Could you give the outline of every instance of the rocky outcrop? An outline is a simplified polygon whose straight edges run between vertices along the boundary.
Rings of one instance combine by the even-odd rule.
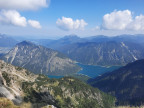
[[[23,101],[22,100],[21,96],[23,96],[23,92],[21,87],[21,83],[24,81],[32,81],[32,82],[36,80],[34,79],[38,76],[35,75],[34,77],[32,73],[30,73],[26,70],[19,67],[15,67],[9,64],[5,63],[5,62],[0,60],[0,95],[9,99],[13,101],[17,104],[19,104]]]

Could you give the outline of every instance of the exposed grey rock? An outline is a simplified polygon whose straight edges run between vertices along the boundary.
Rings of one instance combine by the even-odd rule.
[[[38,46],[32,43],[27,41],[24,41],[16,45],[13,49],[3,56],[0,58],[7,62],[17,66],[23,67],[37,74],[41,74],[56,75],[65,75],[77,73],[80,68],[75,64],[76,63],[62,54],[54,50],[40,46]]]
[[[79,43],[68,45],[64,47],[62,47],[61,52],[65,53],[66,54],[72,59],[84,64],[95,65],[105,65],[109,66],[114,65],[124,65],[131,62],[144,58],[144,47],[142,45],[134,43],[126,42],[120,42],[110,41],[108,42],[103,42],[97,43],[93,42]]]

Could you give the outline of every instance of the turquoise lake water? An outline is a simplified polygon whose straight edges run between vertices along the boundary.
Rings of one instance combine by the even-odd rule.
[[[63,77],[65,76],[54,76],[48,75],[49,78],[54,78],[58,79]]]
[[[100,66],[86,65],[81,64],[77,63],[77,65],[78,65],[83,69],[76,74],[82,74],[88,76],[92,78],[94,78],[103,74],[107,72],[110,72],[117,69],[121,67],[122,66],[118,66],[104,67]],[[54,78],[58,79],[63,77],[65,76],[54,76],[48,75],[49,78]]]
[[[94,78],[103,74],[107,72],[110,72],[117,69],[121,67],[122,66],[115,66],[107,67],[97,66],[87,65],[79,64],[78,62],[78,65],[83,69],[77,73],[79,74],[83,74],[88,76],[92,78]]]

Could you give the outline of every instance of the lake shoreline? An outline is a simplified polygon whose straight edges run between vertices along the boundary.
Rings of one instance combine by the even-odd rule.
[[[100,76],[105,73],[108,72],[114,71],[115,70],[123,66],[112,66],[108,67],[104,66],[100,66],[96,65],[98,66],[91,65],[87,65],[79,63],[76,64],[82,68],[77,74],[82,74],[87,76],[91,78],[94,78]]]
[[[96,65],[97,66],[93,65],[87,65],[79,63],[76,63],[81,69],[76,73],[72,75],[72,76],[75,75],[80,75],[91,78],[95,78],[102,75],[102,74],[113,71],[123,66],[112,66],[108,67],[104,66],[100,66]],[[60,76],[46,75],[50,78],[54,78],[58,79],[64,77],[71,76],[71,75],[64,76]]]
[[[115,66],[121,66],[121,67],[126,65],[127,64],[123,65],[97,65],[85,64],[78,62],[75,63],[78,64],[91,66],[98,66],[108,68]]]

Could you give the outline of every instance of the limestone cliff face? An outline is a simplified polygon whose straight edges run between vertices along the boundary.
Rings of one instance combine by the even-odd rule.
[[[54,50],[40,46],[38,46],[32,43],[25,41],[23,41],[15,46],[10,52],[1,57],[3,60],[14,65],[23,67],[37,74],[41,74],[56,75],[65,75],[72,74],[76,73],[80,69],[73,61],[62,54]]]
[[[35,80],[37,77],[37,75],[34,75],[28,71],[24,69],[19,67],[15,67],[9,64],[5,63],[5,62],[0,60],[0,96],[2,96],[14,101],[16,104],[20,104],[22,102],[22,98],[21,98],[24,94],[21,87],[21,83],[25,81],[31,81],[31,82],[35,81]]]

